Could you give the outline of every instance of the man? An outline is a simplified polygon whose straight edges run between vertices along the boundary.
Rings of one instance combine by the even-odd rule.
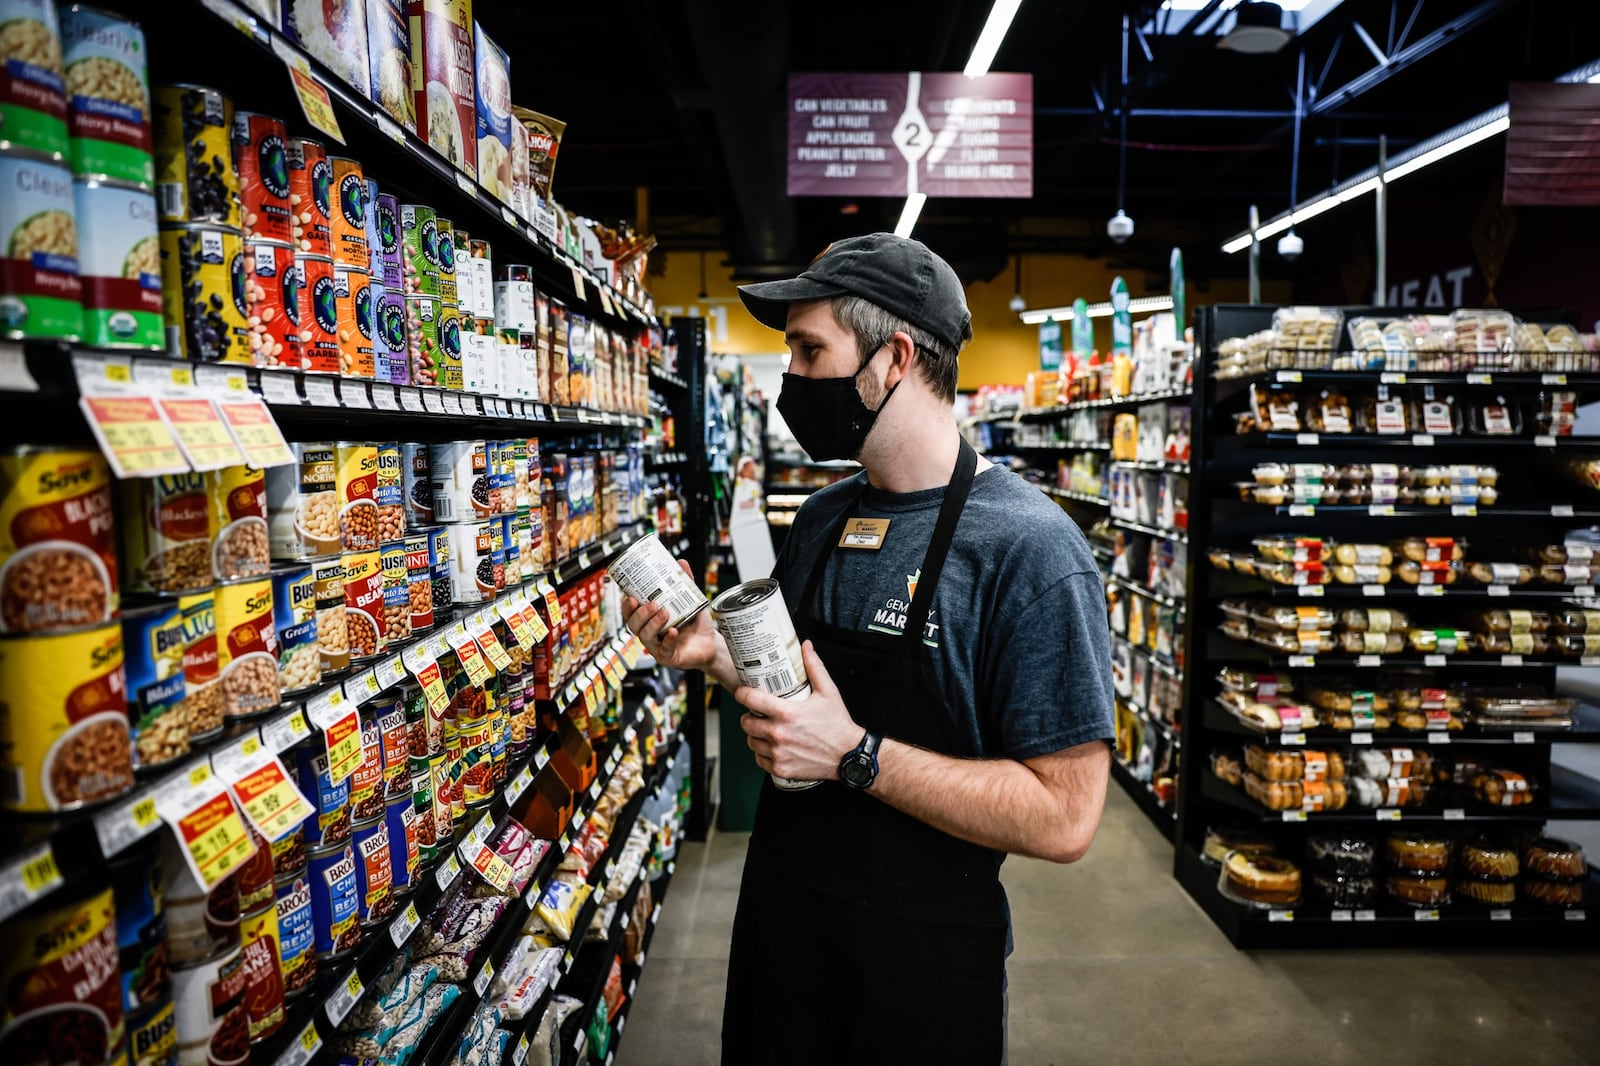
[[[796,279],[743,286],[740,295],[754,318],[784,332],[792,357],[776,406],[812,459],[858,458],[866,471],[812,496],[798,513],[775,572],[804,645],[811,695],[792,702],[743,686],[706,611],[680,631],[657,605],[625,600],[626,621],[660,662],[707,671],[749,711],[740,720],[758,764],[772,776],[824,782],[805,792],[763,786],[736,915],[723,1024],[723,1063],[730,1066],[758,1063],[998,1063],[1003,1061],[1009,914],[997,873],[1007,852],[1070,864],[1085,854],[1099,821],[1108,777],[1112,698],[1104,598],[1095,562],[1078,528],[1035,487],[979,458],[961,438],[952,416],[959,349],[972,335],[962,285],[949,266],[920,243],[880,233],[834,243]]]

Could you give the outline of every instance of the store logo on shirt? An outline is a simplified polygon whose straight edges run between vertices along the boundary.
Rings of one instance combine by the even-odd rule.
[[[904,601],[896,597],[887,598],[875,614],[867,630],[899,636],[903,632],[920,577],[920,567],[917,572],[906,576],[907,597]],[[932,621],[933,612],[930,608],[930,618],[925,627],[923,642],[930,647],[939,648],[937,637],[939,626]]]

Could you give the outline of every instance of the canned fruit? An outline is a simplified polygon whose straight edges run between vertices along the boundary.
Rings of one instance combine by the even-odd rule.
[[[0,642],[0,764],[5,770],[0,800],[7,809],[28,812],[64,811],[113,798],[133,786],[133,770],[120,625],[114,624],[57,635],[8,638]]]
[[[340,354],[336,286],[333,259],[299,252],[296,256],[297,283],[301,299],[302,370],[315,373],[336,374],[340,372]]]
[[[328,156],[332,171],[333,204],[330,214],[331,221],[333,258],[340,265],[366,270],[371,262],[366,240],[366,208],[367,190],[360,162],[351,158],[339,156]]]
[[[83,339],[95,347],[161,350],[164,342],[161,260],[154,197],[150,192],[134,187],[95,179],[75,181],[75,203],[78,232],[83,311]]]
[[[270,551],[266,501],[265,473],[262,469],[241,465],[234,465],[203,474],[207,492],[213,541],[212,572],[216,580],[225,581],[266,575],[270,568]]]
[[[283,121],[276,117],[254,112],[239,111],[234,114],[232,126],[233,150],[241,197],[241,221],[247,237],[288,243],[291,239],[289,170],[286,152],[287,136]]]
[[[202,361],[255,365],[249,339],[242,235],[236,230],[217,226],[163,223],[159,232],[164,311],[169,355]]]
[[[322,669],[316,622],[316,583],[310,566],[290,566],[272,572],[274,623],[278,646],[278,666],[279,688],[286,695],[303,691],[321,683]]]
[[[401,243],[402,289],[406,297],[427,295],[437,298],[440,293],[440,265],[436,214],[430,206],[416,204],[400,204],[399,208],[401,227]]]
[[[158,86],[153,92],[155,121],[154,140],[158,205],[162,222],[210,222],[231,227],[240,226],[239,187],[231,151],[232,99],[216,90],[196,85]]]
[[[289,198],[291,217],[291,240],[296,250],[311,254],[332,256],[331,207],[332,170],[323,143],[308,139],[292,138],[287,142],[286,154],[289,176]]]
[[[247,239],[245,247],[247,322],[250,332],[249,342],[253,360],[258,366],[296,370],[302,367],[299,275],[294,264],[294,253],[290,247],[270,242]]]
[[[229,583],[218,587],[215,594],[215,608],[219,638],[219,664],[226,719],[247,717],[274,710],[279,705],[278,654],[271,579],[261,578]]]
[[[127,700],[135,770],[149,770],[169,763],[190,751],[188,722],[183,710],[187,689],[183,658],[185,644],[182,613],[176,601],[163,601],[156,604],[124,610],[122,620]]]
[[[110,887],[85,894],[77,900],[23,916],[10,923],[0,956],[0,979],[6,992],[0,1021],[5,1035],[0,1044],[9,1061],[21,1063],[109,1062],[118,1054],[125,1028],[117,961],[117,937],[113,891]]]
[[[191,473],[121,481],[123,528],[128,586],[131,591],[173,593],[207,587],[213,583],[211,510],[204,475]]]
[[[138,24],[108,12],[81,5],[71,5],[62,12],[61,29],[71,154],[74,173],[150,185],[155,175],[152,153],[151,103],[146,62],[147,51],[144,34]]]
[[[79,273],[79,246],[71,175],[65,166],[18,151],[0,153],[0,248],[0,333],[13,337],[33,337],[77,340],[82,334],[82,286]]]
[[[297,460],[294,464],[269,468],[266,475],[270,551],[273,558],[295,560],[337,555],[342,547],[339,514],[339,481],[338,454],[332,442],[291,444]]]
[[[370,379],[375,377],[374,312],[368,274],[365,269],[335,265],[335,290],[337,333],[340,355],[340,372],[346,377]]]
[[[0,457],[0,632],[33,633],[97,624],[113,619],[118,606],[117,571],[109,471],[98,452],[25,448]]]
[[[186,694],[183,705],[183,714],[188,724],[191,741],[206,739],[221,731],[223,716],[223,690],[219,680],[219,652],[214,591],[207,590],[178,597],[178,602],[183,624]]]

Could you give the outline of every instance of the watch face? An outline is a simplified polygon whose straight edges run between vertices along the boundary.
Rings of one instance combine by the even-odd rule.
[[[859,755],[852,758],[841,767],[841,775],[847,785],[858,788],[864,787],[871,782],[873,776],[871,762],[867,757]]]

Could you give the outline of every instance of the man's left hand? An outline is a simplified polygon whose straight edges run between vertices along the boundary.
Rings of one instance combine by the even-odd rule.
[[[810,640],[801,647],[812,692],[802,700],[787,700],[753,687],[743,686],[734,692],[735,700],[749,710],[740,720],[759,767],[775,776],[802,781],[837,780],[840,760],[860,742],[864,730],[856,725]]]

